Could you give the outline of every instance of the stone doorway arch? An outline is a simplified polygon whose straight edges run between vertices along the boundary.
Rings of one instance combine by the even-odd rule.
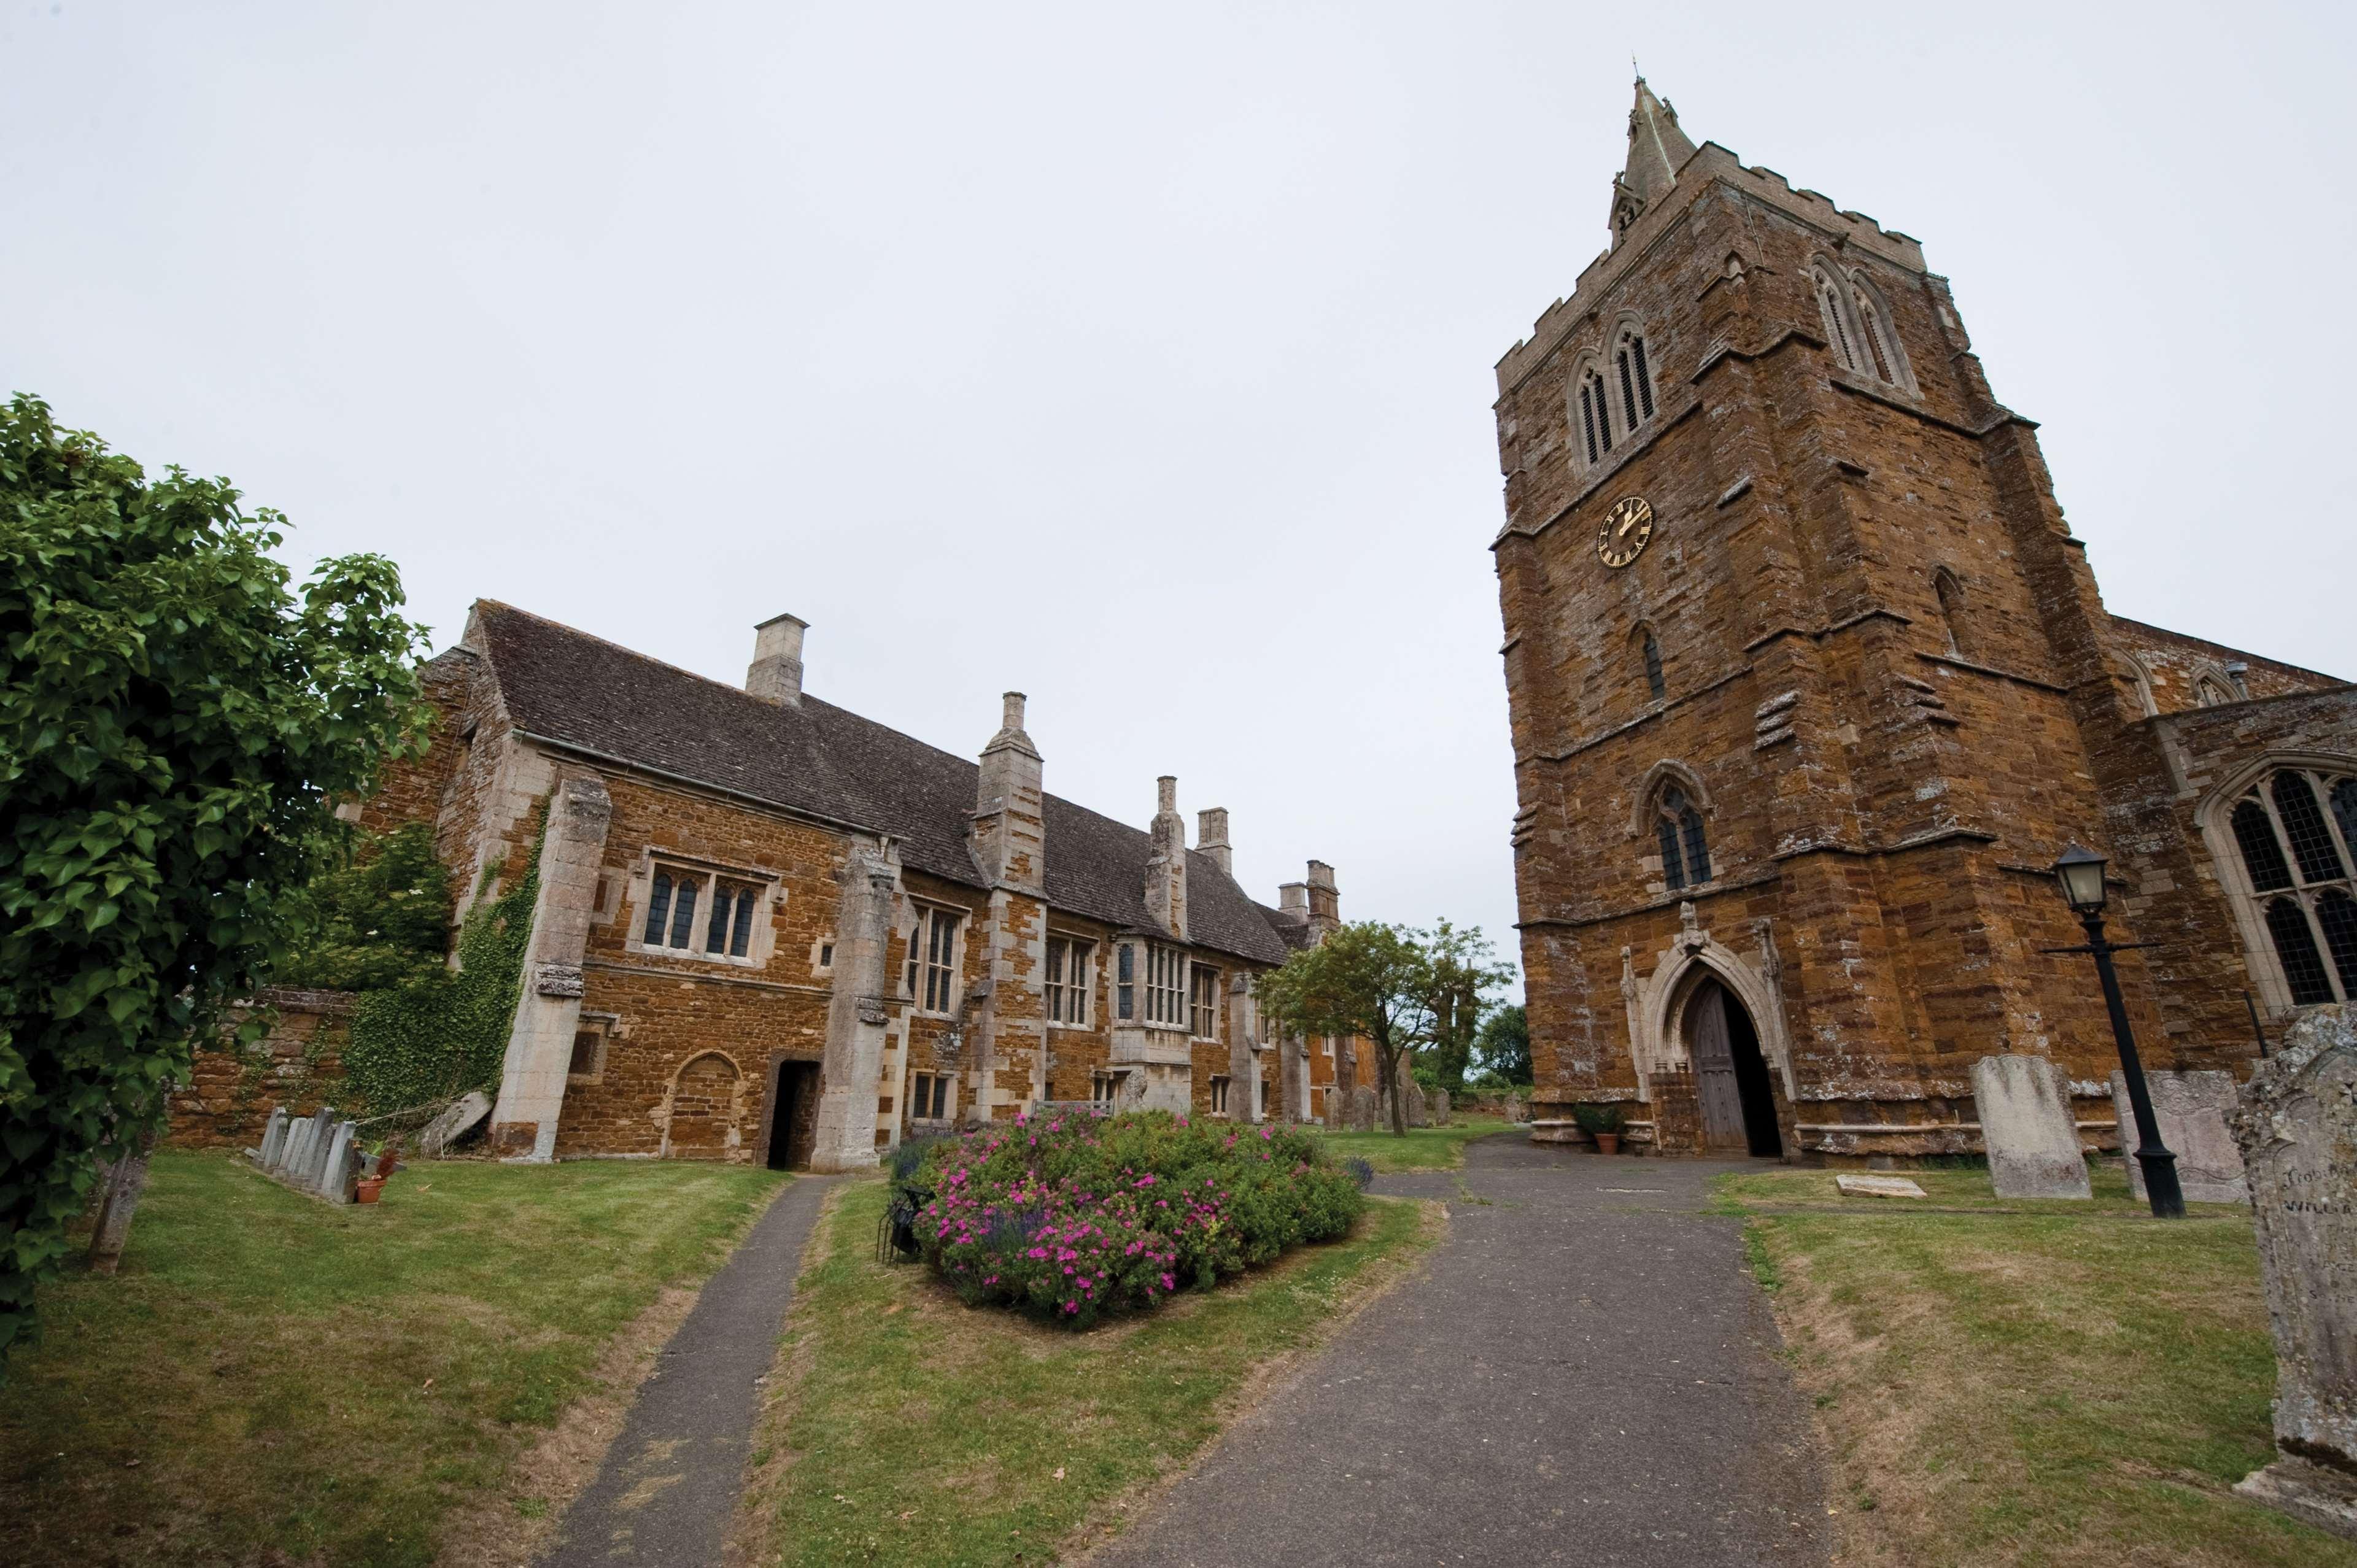
[[[1781,993],[1781,968],[1770,922],[1764,918],[1747,923],[1753,950],[1740,953],[1701,927],[1693,902],[1680,905],[1680,930],[1668,945],[1654,954],[1650,975],[1639,976],[1634,950],[1624,947],[1622,987],[1640,1101],[1652,1102],[1654,1077],[1692,1064],[1684,1011],[1705,982],[1717,982],[1750,1026],[1768,1076],[1772,1103],[1780,1090],[1782,1107],[1797,1101],[1789,1032]]]
[[[1777,1158],[1783,1153],[1770,1071],[1760,1047],[1757,1027],[1739,998],[1714,974],[1698,966],[1676,1015],[1695,1081],[1702,1151]]]

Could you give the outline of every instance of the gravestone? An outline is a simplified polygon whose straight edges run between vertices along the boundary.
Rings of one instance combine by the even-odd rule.
[[[2357,1026],[2345,1006],[2317,1007],[2295,1024],[2277,1056],[2257,1064],[2231,1120],[2249,1187],[2278,1370],[2273,1419],[2278,1458],[2238,1485],[2237,1490],[2318,1526],[2357,1540]]]
[[[1975,1105],[1996,1196],[2007,1198],[2092,1198],[2091,1183],[2062,1080],[2050,1059],[2035,1056],[2006,1055],[1981,1058],[1972,1073]]]
[[[337,1123],[329,1138],[328,1157],[322,1162],[319,1176],[313,1187],[314,1191],[331,1201],[350,1201],[346,1192],[353,1178],[355,1122],[346,1120]]]
[[[254,1164],[264,1172],[270,1170],[285,1143],[288,1125],[288,1116],[285,1108],[281,1106],[273,1109],[266,1123],[260,1146],[255,1152]]]
[[[435,1117],[419,1134],[418,1152],[421,1157],[431,1158],[438,1157],[490,1113],[490,1101],[479,1090],[469,1093]]]
[[[1927,1196],[1926,1191],[1911,1179],[1891,1176],[1843,1174],[1836,1176],[1836,1187],[1842,1194],[1887,1197],[1921,1198]]]
[[[272,1175],[282,1175],[296,1167],[302,1159],[304,1147],[315,1132],[315,1124],[309,1118],[291,1124],[278,1156],[271,1170]]]
[[[1528,1120],[1528,1114],[1521,1097],[1514,1095],[1510,1095],[1504,1100],[1502,1112],[1505,1120],[1512,1123],[1521,1123]]]
[[[2238,1100],[2233,1074],[2223,1071],[2147,1072],[2147,1090],[2162,1144],[2176,1156],[2175,1167],[2184,1197],[2190,1202],[2242,1203],[2249,1201],[2241,1155],[2226,1122]],[[2111,1074],[2112,1094],[2132,1191],[2138,1201],[2147,1198],[2142,1165],[2135,1156],[2141,1141],[2136,1128],[2124,1071]]]
[[[1430,1125],[1428,1107],[1421,1086],[1412,1078],[1408,1078],[1402,1085],[1404,1121],[1410,1128],[1423,1128]]]
[[[1450,1124],[1451,1104],[1449,1094],[1445,1090],[1434,1090],[1426,1099],[1431,1126],[1445,1127]]]
[[[1364,1133],[1375,1130],[1378,1112],[1378,1098],[1372,1088],[1362,1085],[1351,1090],[1350,1107],[1351,1127],[1356,1131]]]
[[[312,1136],[306,1144],[303,1167],[292,1173],[296,1185],[304,1189],[316,1190],[320,1187],[335,1135],[335,1115],[331,1109],[322,1108],[312,1120]]]

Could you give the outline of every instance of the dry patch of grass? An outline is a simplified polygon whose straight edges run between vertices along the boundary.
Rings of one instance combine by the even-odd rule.
[[[779,1188],[780,1177],[738,1167],[599,1162],[538,1167],[466,1163],[423,1165],[397,1177],[373,1208],[333,1208],[296,1195],[221,1155],[159,1154],[119,1276],[70,1276],[42,1293],[43,1343],[11,1359],[0,1394],[0,1558],[98,1564],[425,1564],[458,1517],[474,1531],[500,1520],[511,1543],[554,1512],[583,1456],[533,1445],[584,1395],[619,1406],[643,1369],[667,1303],[677,1311]]]
[[[1442,1223],[1437,1207],[1376,1199],[1350,1240],[1291,1251],[1273,1265],[1209,1293],[1186,1293],[1161,1309],[1079,1334],[992,1308],[966,1308],[919,1266],[885,1267],[873,1262],[873,1232],[886,1196],[882,1183],[864,1183],[842,1192],[838,1208],[821,1223],[826,1246],[801,1279],[768,1403],[758,1425],[744,1534],[759,1563],[810,1565],[880,1562],[970,1565],[1042,1563],[1069,1556],[1115,1532],[1304,1351],[1318,1344],[1433,1242]]]
[[[1843,1568],[2357,1568],[2357,1548],[2232,1496],[2232,1484],[2271,1458],[2272,1351],[2248,1211],[2199,1204],[2185,1222],[2153,1222],[2128,1195],[2123,1174],[2099,1167],[2094,1203],[1996,1201],[1981,1172],[1922,1172],[1928,1200],[1842,1198],[1829,1173],[1784,1171],[1723,1178],[1719,1202],[1747,1215],[1749,1244],[1827,1447]]]
[[[1468,1118],[1446,1127],[1413,1128],[1400,1135],[1385,1130],[1370,1133],[1323,1132],[1319,1135],[1327,1150],[1336,1161],[1355,1157],[1366,1158],[1376,1171],[1385,1173],[1459,1168],[1465,1145],[1475,1139],[1507,1131],[1514,1125],[1500,1118]]]

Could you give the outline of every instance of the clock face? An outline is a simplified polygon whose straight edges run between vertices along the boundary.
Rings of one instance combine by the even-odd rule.
[[[1598,533],[1598,556],[1609,568],[1622,568],[1632,563],[1646,547],[1653,532],[1654,514],[1648,501],[1633,495],[1619,500],[1608,514]]]

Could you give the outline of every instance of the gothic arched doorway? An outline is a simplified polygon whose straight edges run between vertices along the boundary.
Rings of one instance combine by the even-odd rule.
[[[1714,977],[1698,984],[1684,1009],[1683,1031],[1694,1073],[1704,1150],[1777,1158],[1782,1154],[1770,1075],[1752,1019],[1733,993]]]

